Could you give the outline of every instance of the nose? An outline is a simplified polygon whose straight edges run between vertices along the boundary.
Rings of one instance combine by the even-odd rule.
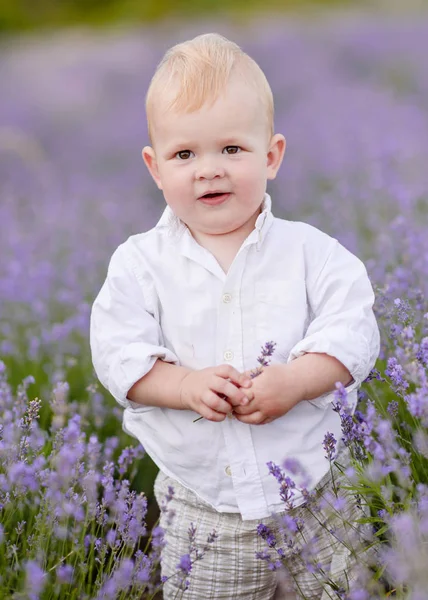
[[[199,160],[196,167],[195,178],[198,180],[206,179],[209,180],[213,179],[217,177],[224,177],[224,169],[219,162],[219,161],[213,158],[207,158],[209,157]]]

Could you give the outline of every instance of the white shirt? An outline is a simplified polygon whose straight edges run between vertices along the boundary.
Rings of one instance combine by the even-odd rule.
[[[269,340],[277,344],[271,363],[285,363],[307,352],[326,353],[336,358],[347,367],[355,380],[348,388],[348,399],[355,408],[358,387],[373,367],[379,351],[379,332],[372,309],[374,295],[363,263],[335,240],[310,225],[276,218],[272,215],[270,195],[266,194],[255,228],[243,243],[226,275],[211,253],[195,241],[187,227],[167,207],[157,225],[147,232],[132,236],[113,253],[105,282],[92,308],[90,337],[94,368],[101,382],[124,408],[123,429],[141,442],[147,452],[162,471],[190,489],[220,512],[240,512],[244,520],[263,518],[285,509],[280,497],[278,483],[265,466],[268,460],[280,465],[287,456],[297,458],[311,476],[311,490],[330,468],[322,444],[327,431],[341,440],[340,416],[332,410],[332,392],[314,400],[301,402],[285,415],[266,425],[247,425],[235,419],[214,422],[203,419],[193,422],[199,415],[193,411],[144,406],[127,400],[127,393],[134,383],[150,371],[157,358],[193,369],[198,369],[228,363],[241,372],[256,367],[261,348]],[[296,506],[304,501],[297,493],[293,500]]]

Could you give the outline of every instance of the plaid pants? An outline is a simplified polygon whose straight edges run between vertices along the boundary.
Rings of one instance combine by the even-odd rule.
[[[161,575],[169,578],[163,586],[164,600],[179,600],[182,596],[186,600],[293,600],[303,598],[309,600],[326,600],[338,597],[330,586],[324,587],[319,573],[311,573],[299,553],[299,533],[293,550],[280,543],[285,552],[285,569],[273,571],[269,568],[267,562],[256,557],[256,553],[268,549],[267,543],[256,533],[259,522],[269,526],[280,541],[279,522],[275,516],[257,520],[242,520],[240,513],[220,513],[173,479],[159,471],[154,488],[156,499],[160,507],[170,485],[174,488],[174,497],[169,503],[166,513],[161,510],[160,525],[164,528],[166,544],[161,554]],[[350,495],[343,517],[336,515],[332,518],[330,510],[326,509],[314,514],[304,505],[279,513],[278,518],[286,514],[304,519],[304,539],[314,538],[317,560],[335,583],[341,583],[346,591],[348,581],[352,580],[352,570],[355,565],[355,555],[339,539],[349,541],[349,529],[352,536],[363,528],[354,522],[368,512],[358,504],[354,496]],[[192,522],[196,528],[196,545],[202,549],[209,534],[215,529],[219,537],[209,548],[202,559],[193,563],[189,577],[190,585],[185,592],[176,571],[181,557],[189,552],[188,528]],[[332,489],[331,473],[327,472],[315,489],[320,497],[328,490]],[[333,467],[334,481],[339,482],[344,479],[337,468]],[[329,515],[328,529],[334,529],[334,536],[320,524]],[[352,538],[351,549],[357,550],[356,540]],[[169,512],[173,512],[172,523],[168,519]],[[275,560],[275,551],[271,549],[272,556]],[[337,459],[340,464],[344,464],[343,460]]]

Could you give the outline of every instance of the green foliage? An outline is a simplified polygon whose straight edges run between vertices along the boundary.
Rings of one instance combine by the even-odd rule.
[[[0,0],[0,32],[26,30],[83,24],[94,26],[100,26],[117,23],[130,25],[153,22],[168,18],[192,19],[205,16],[220,17],[242,20],[259,12],[274,11],[291,11],[312,10],[332,6],[350,5],[352,0],[264,0],[231,0],[180,0],[70,0],[38,0],[37,3],[26,0]]]

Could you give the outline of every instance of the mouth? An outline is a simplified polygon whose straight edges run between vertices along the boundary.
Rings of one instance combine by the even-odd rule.
[[[208,193],[200,197],[199,200],[205,204],[212,205],[222,204],[224,202],[229,198],[230,194],[231,193],[214,192],[212,193]]]

